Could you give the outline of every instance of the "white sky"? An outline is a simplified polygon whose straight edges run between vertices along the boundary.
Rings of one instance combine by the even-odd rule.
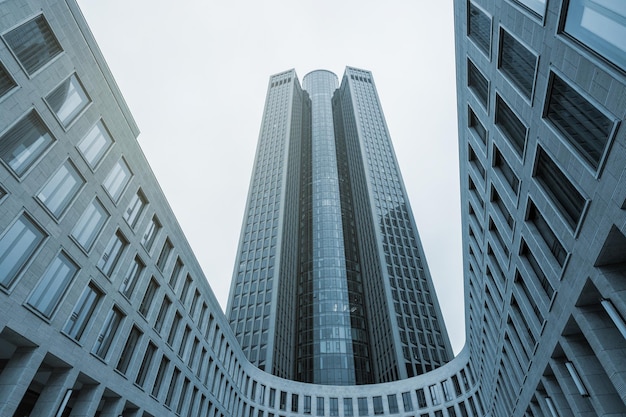
[[[346,65],[372,70],[455,353],[465,343],[461,252],[452,1],[401,0],[298,0],[240,1],[78,0],[80,5],[142,133],[138,140],[221,305],[226,304],[269,76],[294,67],[300,79],[314,69],[329,69],[341,77]]]

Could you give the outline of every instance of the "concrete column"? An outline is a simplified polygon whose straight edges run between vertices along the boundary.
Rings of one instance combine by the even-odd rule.
[[[43,360],[46,352],[43,348],[22,347],[17,349],[0,375],[0,416],[12,416],[16,410]]]

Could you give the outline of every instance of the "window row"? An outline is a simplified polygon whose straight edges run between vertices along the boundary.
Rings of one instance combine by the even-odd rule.
[[[564,15],[558,30],[584,47],[591,53],[604,59],[611,64],[626,71],[626,47],[623,40],[626,35],[626,7],[621,1],[589,0],[568,0],[563,10]],[[468,1],[467,35],[482,52],[489,57],[491,50],[492,22],[493,18],[484,10],[472,2]],[[545,17],[546,0],[511,0],[533,15],[541,19]],[[501,51],[516,57],[522,71],[528,67],[528,63],[532,61],[532,57],[518,47],[512,50],[503,46],[501,41]]]

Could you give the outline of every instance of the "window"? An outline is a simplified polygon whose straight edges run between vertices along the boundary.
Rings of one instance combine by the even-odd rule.
[[[593,52],[602,56],[614,64],[626,70],[626,45],[623,41],[626,37],[626,4],[621,1],[589,0],[569,0],[567,7],[564,30],[568,34],[586,46]]]
[[[526,141],[527,132],[527,128],[508,105],[503,101],[499,95],[496,95],[496,110],[495,121],[497,125],[511,144],[520,157],[523,155]]]
[[[43,276],[28,299],[27,304],[35,309],[45,316],[49,318],[74,277],[78,271],[78,267],[64,252],[60,252],[51,263],[46,270]]]
[[[159,334],[162,329],[167,313],[172,303],[170,299],[166,296],[164,296],[164,299],[162,303],[154,326],[155,329]]]
[[[85,182],[71,161],[67,160],[53,175],[37,196],[37,197],[50,211],[56,218],[60,217],[76,194]]]
[[[172,289],[175,289],[183,267],[184,266],[180,258],[178,257],[176,261],[170,277],[169,284]]]
[[[368,407],[367,398],[365,397],[360,397],[357,399],[359,414],[359,416],[367,416],[369,412],[368,411]]]
[[[520,253],[528,262],[539,284],[543,290],[548,300],[552,299],[554,295],[554,289],[549,280],[543,271],[536,258],[524,240],[523,238],[521,241]]]
[[[163,354],[157,373],[153,387],[151,393],[152,397],[158,398],[163,381],[166,373],[169,366],[170,360]]]
[[[113,141],[101,119],[93,127],[81,141],[78,145],[78,149],[91,168],[94,169],[102,159],[104,155],[112,145]]]
[[[178,330],[182,316],[177,312],[176,312],[168,335],[167,344],[172,345],[175,339],[176,334]]]
[[[493,157],[494,161],[494,166],[498,168],[500,172],[515,194],[519,193],[518,192],[519,186],[519,180],[512,169],[507,161],[500,152],[497,147],[494,146],[494,153]]]
[[[103,359],[105,359],[119,327],[124,317],[123,313],[115,306],[114,306],[107,316],[94,346],[93,353]]]
[[[429,387],[429,391],[430,395],[433,405],[437,405],[439,404],[439,400],[437,394],[437,389],[436,385],[430,385]]]
[[[119,371],[124,374],[126,373],[133,357],[137,346],[143,332],[135,326],[133,326],[124,347],[116,368]]]
[[[468,87],[472,90],[483,107],[486,109],[488,108],[489,90],[489,82],[473,63],[472,61],[468,59],[467,64],[467,69],[468,73],[467,78]]]
[[[482,10],[475,6],[472,2],[468,2],[468,37],[473,40],[477,47],[487,55],[490,56],[491,36],[491,18],[485,14]]]
[[[81,246],[86,250],[90,250],[90,249],[107,220],[109,215],[100,201],[96,197],[89,205],[74,227],[71,235],[77,242]]]
[[[324,397],[317,397],[317,406],[316,408],[317,414],[315,415],[319,416],[323,416],[325,415],[324,410]]]
[[[311,414],[311,397],[307,395],[305,395],[304,398],[304,414]]]
[[[21,119],[0,137],[0,157],[18,176],[22,176],[46,150],[50,147],[54,140],[49,131],[37,113],[33,110]]]
[[[295,413],[299,412],[298,411],[299,397],[299,395],[294,393],[292,396],[291,411]]]
[[[548,247],[550,251],[561,267],[564,265],[567,256],[567,252],[541,213],[537,208],[533,202],[529,200],[528,220],[532,222]]]
[[[594,169],[597,169],[607,146],[615,123],[596,107],[588,101],[566,82],[556,75],[552,73],[552,83],[546,111],[546,117],[566,139]]]
[[[27,215],[23,214],[8,228],[0,239],[0,285],[5,288],[9,288],[29,260],[47,235],[38,227],[34,223]]]
[[[498,67],[529,100],[532,94],[538,58],[534,53],[527,48],[508,32],[501,28],[500,33],[500,52],[498,62]]]
[[[402,395],[404,411],[407,412],[413,411],[413,406],[410,392],[403,392]]]
[[[124,277],[124,279],[120,287],[120,291],[126,298],[130,299],[141,274],[145,267],[144,262],[136,255],[134,259],[131,263]]]
[[[192,281],[192,280],[191,276],[187,275],[185,282],[182,289],[180,299],[183,304],[184,304],[188,294]]]
[[[329,399],[329,407],[330,405],[329,414],[331,416],[339,416],[339,409],[338,402],[338,398],[334,398],[332,397],[330,398]]]
[[[124,159],[120,159],[113,168],[102,184],[115,203],[118,201],[126,186],[129,182],[132,175],[131,171]]]
[[[191,328],[190,330],[189,326],[185,326],[185,330],[183,332],[183,336],[181,340],[180,341],[180,345],[178,348],[178,356],[183,357],[185,353],[185,349],[187,348],[187,342],[189,339],[189,335],[191,332]]]
[[[487,132],[484,126],[478,118],[475,113],[472,109],[468,107],[468,123],[470,128],[474,130],[479,138],[482,140],[483,144],[487,144]]]
[[[421,388],[416,390],[417,399],[418,403],[418,406],[421,410],[421,408],[425,408],[427,405],[425,394],[423,388],[422,390]]]
[[[166,405],[171,408],[171,403],[172,403],[175,392],[177,392],[177,387],[178,379],[180,375],[181,371],[177,368],[175,367],[171,378],[170,385],[169,385],[165,401],[165,405]]]
[[[154,358],[154,355],[157,349],[156,345],[151,342],[149,342],[147,347],[137,376],[135,380],[135,383],[140,386],[144,385],[146,377],[152,365],[152,362]]]
[[[141,214],[145,208],[148,203],[146,198],[141,189],[140,188],[133,197],[130,202],[128,207],[124,213],[124,218],[129,225],[134,228]]]
[[[143,235],[141,243],[145,247],[147,251],[150,251],[157,235],[162,226],[161,225],[157,217],[153,216],[150,223],[147,228],[145,234]]]
[[[26,72],[31,75],[51,61],[56,56],[62,52],[62,48],[43,15],[40,15],[35,18],[23,24],[4,35],[4,39]]]
[[[127,239],[123,235],[119,229],[110,240],[104,252],[97,265],[105,275],[110,276],[114,269],[128,243]]]
[[[449,389],[448,380],[444,380],[440,382],[442,383],[441,384],[444,400],[446,401],[450,401],[452,400],[452,396]]]
[[[158,291],[159,285],[153,277],[150,281],[143,298],[138,311],[145,317],[147,317],[149,311],[157,291]]]
[[[166,265],[170,255],[173,249],[173,246],[171,242],[167,239],[164,244],[161,251],[156,264],[158,268],[162,271],[164,271]]]
[[[546,7],[546,0],[513,0],[513,1],[532,14],[537,17],[543,17],[545,13]]]
[[[396,395],[394,394],[389,394],[387,396],[389,408],[389,412],[392,414],[396,414],[399,413],[399,409]]]
[[[0,98],[17,86],[17,85],[4,66],[0,61]]]
[[[586,200],[556,164],[541,147],[538,147],[537,153],[537,157],[534,175],[557,207],[568,224],[574,230],[581,219]]]
[[[96,287],[94,283],[90,283],[84,290],[74,308],[63,330],[64,333],[76,340],[80,340],[88,324],[96,309],[99,302],[103,295],[102,291]]]
[[[67,128],[87,106],[91,102],[76,74],[72,74],[69,78],[64,81],[44,99],[55,114],[63,126]]]

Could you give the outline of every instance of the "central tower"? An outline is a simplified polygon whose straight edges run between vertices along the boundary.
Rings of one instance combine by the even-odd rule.
[[[367,71],[347,67],[340,86],[336,75],[322,69],[305,75],[301,88],[294,70],[273,75],[270,81],[227,312],[231,326],[249,360],[259,367],[282,377],[321,384],[349,385],[391,381],[427,372],[452,359],[451,348],[371,74]]]

